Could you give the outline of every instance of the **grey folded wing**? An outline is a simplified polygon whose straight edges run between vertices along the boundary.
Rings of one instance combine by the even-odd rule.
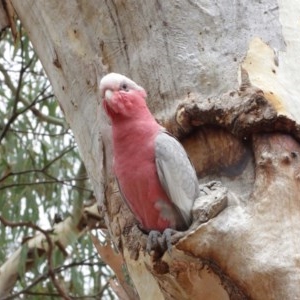
[[[165,131],[161,131],[157,136],[155,140],[155,153],[156,165],[159,179],[165,191],[183,219],[186,225],[189,226],[191,222],[191,211],[194,201],[199,196],[199,189],[197,177],[195,170],[190,161],[182,145],[178,141],[177,139]]]

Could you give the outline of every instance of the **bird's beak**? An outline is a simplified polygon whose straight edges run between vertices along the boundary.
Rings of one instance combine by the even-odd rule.
[[[110,107],[111,105],[111,100],[113,96],[113,94],[112,90],[108,89],[105,89],[107,90],[103,91],[102,95],[102,99],[104,103],[105,101],[106,105]]]
[[[109,103],[112,98],[113,94],[113,93],[110,89],[106,89],[108,90],[105,90],[104,95],[104,100],[105,100]]]

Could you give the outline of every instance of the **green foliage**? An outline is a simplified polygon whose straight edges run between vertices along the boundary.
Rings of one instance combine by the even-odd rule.
[[[57,103],[50,84],[29,40],[20,26],[20,38],[15,45],[9,32],[5,33],[0,41],[0,198],[0,208],[1,216],[11,222],[23,222],[18,226],[5,226],[0,223],[0,265],[4,263],[15,250],[20,247],[22,240],[37,233],[32,227],[26,226],[26,222],[30,222],[44,229],[51,229],[57,212],[64,219],[73,212],[75,203],[82,203],[89,200],[92,196],[92,191],[73,136],[65,121]],[[68,291],[72,296],[93,295],[87,299],[98,299],[105,295],[109,299],[115,298],[107,288],[102,290],[103,284],[112,276],[111,272],[100,260],[87,234],[81,238],[78,242],[67,249],[70,255],[66,258],[61,251],[54,251],[51,259],[57,278],[62,280]],[[13,292],[18,300],[22,296],[32,299],[57,299],[57,291],[47,273],[49,269],[49,261],[39,253],[31,253],[34,260],[33,266],[28,273],[24,263],[28,257],[28,248],[24,245],[21,252],[21,261],[19,271],[21,279],[15,287]]]

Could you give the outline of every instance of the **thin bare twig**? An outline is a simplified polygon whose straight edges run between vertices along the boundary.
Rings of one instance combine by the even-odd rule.
[[[59,137],[69,133],[69,130],[68,129],[60,133],[53,134],[47,133],[38,133],[33,131],[19,130],[14,129],[10,128],[9,131],[16,133],[27,134],[32,134],[34,136],[45,136],[52,137],[56,138],[54,137]]]
[[[69,183],[66,181],[72,181],[77,179],[75,178],[70,178],[61,180],[54,177],[50,175],[47,175],[51,178],[54,178],[54,180],[48,180],[36,182],[30,182],[18,183],[10,184],[0,187],[0,190],[2,190],[13,187],[26,186],[40,185],[49,184],[62,184],[70,187],[73,189],[85,191],[90,192],[92,193],[93,191],[89,189],[76,186]]]
[[[28,63],[27,66],[24,67],[24,62],[22,59],[21,63],[21,67],[19,75],[17,88],[15,92],[15,99],[11,117],[10,118],[4,127],[0,135],[0,143],[6,134],[9,129],[11,125],[17,117],[18,116],[17,111],[17,103],[18,105],[21,90],[23,78],[24,73],[26,69],[26,67],[29,67]],[[21,46],[22,56],[23,54],[23,49],[22,44],[21,42]]]
[[[32,283],[20,291],[14,294],[2,299],[3,300],[10,300],[16,298],[21,295],[24,294],[39,295],[43,295],[45,296],[50,294],[42,293],[34,293],[29,291],[40,282],[47,279],[49,276],[49,272],[45,272],[45,273],[41,275],[31,282]],[[95,254],[78,262],[74,262],[61,266],[54,268],[53,271],[56,275],[57,274],[75,266],[80,266],[85,265],[85,262],[99,255]],[[60,294],[52,294],[50,295],[52,296],[60,296]],[[73,296],[72,299],[74,299]]]
[[[75,146],[70,146],[72,147],[67,148],[63,151],[56,157],[53,159],[40,170],[45,171],[47,170],[45,169],[47,169],[54,163],[61,158],[66,154],[76,148]]]
[[[2,182],[8,178],[9,177],[14,176],[18,176],[31,173],[43,173],[50,178],[54,179],[53,178],[53,177],[45,172],[52,164],[58,160],[63,156],[74,149],[75,149],[75,146],[73,146],[66,149],[66,150],[62,152],[56,157],[47,164],[41,169],[34,169],[16,172],[9,172],[6,174],[1,178],[0,177],[0,182]],[[78,181],[87,179],[87,176],[85,179],[79,178],[78,177]],[[77,181],[77,178],[76,179]]]
[[[19,99],[27,108],[31,110],[33,114],[43,121],[59,126],[65,127],[67,125],[64,120],[57,118],[49,116],[47,116],[43,114],[32,106],[26,99],[19,94]],[[17,90],[12,82],[8,73],[7,70],[6,71],[0,63],[0,70],[4,77],[4,81],[8,88],[11,90],[12,94],[16,94]],[[32,102],[35,104],[37,100],[37,98]],[[48,96],[50,97],[54,96],[52,94]],[[27,71],[25,70],[24,69],[23,74]],[[41,96],[41,92],[38,96],[39,97]],[[43,97],[42,101],[45,100]]]
[[[54,245],[48,231],[42,229],[42,228],[31,222],[12,222],[5,219],[1,216],[0,215],[0,220],[4,226],[13,227],[11,228],[18,227],[23,227],[25,226],[33,229],[43,234],[48,244],[47,260],[48,262],[48,273],[53,284],[56,288],[58,292],[63,299],[70,300],[72,299],[66,293],[59,283],[55,276],[55,273],[53,269],[52,254],[54,249]]]

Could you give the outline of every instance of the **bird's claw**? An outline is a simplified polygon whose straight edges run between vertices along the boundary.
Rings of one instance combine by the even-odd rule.
[[[158,247],[162,248],[161,239],[161,233],[158,231],[153,230],[149,232],[147,240],[146,249],[147,253],[150,254],[151,250]]]
[[[166,228],[162,234],[158,231],[153,230],[149,232],[149,233],[146,246],[146,250],[149,255],[152,250],[160,250],[164,252],[167,250],[170,255],[172,251],[172,237],[179,232],[175,230],[170,228]]]
[[[166,229],[165,229],[162,236],[166,246],[169,253],[170,254],[171,254],[172,248],[172,243],[171,236],[178,232],[172,229],[168,228]]]

